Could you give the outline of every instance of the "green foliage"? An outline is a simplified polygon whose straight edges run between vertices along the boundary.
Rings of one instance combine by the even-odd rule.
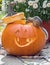
[[[50,20],[50,7],[43,8],[42,6],[44,1],[46,0],[38,0],[40,1],[36,4],[38,4],[38,8],[36,9],[35,9],[31,6],[28,5],[28,1],[30,1],[30,0],[26,0],[26,2],[25,3],[21,3],[17,2],[16,3],[14,7],[14,11],[17,12],[24,12],[26,17],[27,17],[31,16],[29,17],[37,16],[41,17],[42,20],[47,20],[45,21]],[[47,3],[50,3],[50,0],[47,0]],[[26,9],[29,9],[29,11],[26,11]],[[31,0],[33,1],[34,1],[36,0]]]
[[[2,0],[0,0],[0,3],[2,3]]]
[[[1,11],[2,1],[2,0],[0,0],[0,9]]]
[[[4,1],[8,1],[11,2],[15,0],[6,0]]]
[[[0,33],[2,31],[3,27],[1,25],[0,28]]]
[[[1,11],[0,12],[0,19],[5,16],[6,13]]]

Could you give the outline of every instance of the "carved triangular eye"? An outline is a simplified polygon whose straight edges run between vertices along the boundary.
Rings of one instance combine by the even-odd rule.
[[[19,32],[19,31],[18,29],[15,33]]]

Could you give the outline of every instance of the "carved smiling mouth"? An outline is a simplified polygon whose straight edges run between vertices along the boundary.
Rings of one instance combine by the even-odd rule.
[[[25,39],[21,38],[22,39],[18,38],[15,38],[15,42],[18,47],[24,47],[28,46],[36,40],[36,38],[32,39],[34,38],[29,38]]]

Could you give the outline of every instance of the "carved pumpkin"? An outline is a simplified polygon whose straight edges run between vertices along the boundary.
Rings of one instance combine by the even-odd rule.
[[[24,18],[23,12],[22,14],[16,14],[12,16],[4,18],[3,20],[2,18],[3,22],[7,23],[7,25],[2,34],[2,44],[5,50],[9,52],[10,54],[15,55],[19,55],[17,56],[22,55],[24,56],[25,55],[33,55],[39,52],[45,45],[46,40],[46,36],[44,32],[40,26],[38,27],[34,26],[33,23],[27,23],[26,25],[26,20],[22,20],[22,18]]]
[[[46,41],[45,34],[41,28],[40,27],[38,28],[32,25],[33,24],[28,24],[22,25],[24,24],[10,23],[12,24],[8,24],[3,32],[2,37],[2,44],[6,51],[8,51],[10,54],[15,55],[33,55],[39,52],[44,46]]]

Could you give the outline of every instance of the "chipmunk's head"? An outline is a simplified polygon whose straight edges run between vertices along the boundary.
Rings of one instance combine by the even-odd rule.
[[[33,25],[39,27],[37,26],[41,26],[42,21],[40,17],[36,16],[32,17],[33,18],[29,17],[28,19],[28,23],[29,21],[34,23],[33,24]]]

